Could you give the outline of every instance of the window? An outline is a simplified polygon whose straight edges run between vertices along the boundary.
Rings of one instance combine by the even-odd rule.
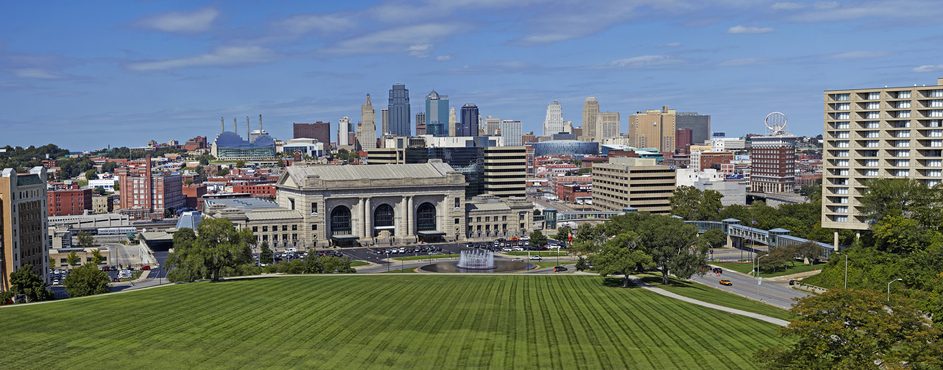
[[[943,117],[943,110],[930,110],[928,114],[929,117]]]
[[[849,110],[850,108],[850,103],[838,103],[840,104],[835,104],[835,109],[838,110]]]
[[[833,173],[837,176],[848,176],[849,170],[847,169],[835,169]]]
[[[864,118],[869,119],[879,119],[880,117],[880,116],[879,112],[867,112],[864,116]]]
[[[460,197],[456,197],[455,199],[454,197],[454,208],[460,208],[461,206],[461,199]]]
[[[316,202],[312,202],[311,205],[311,214],[317,214],[318,211],[317,204]]]
[[[268,235],[262,235],[262,241],[268,241]]]
[[[262,226],[262,232],[267,232],[268,230],[268,226]]]
[[[874,177],[878,176],[878,170],[874,169],[869,169],[864,171],[864,176]]]
[[[876,110],[880,109],[880,103],[878,102],[870,102],[865,105],[865,109],[872,110]]]
[[[904,109],[911,108],[911,102],[909,101],[899,101],[901,102],[897,102],[896,107],[899,109]]]
[[[864,128],[869,129],[878,129],[879,127],[879,122],[877,121],[868,121],[864,123]]]
[[[943,97],[943,90],[933,90],[929,92],[928,97]]]
[[[290,205],[290,209],[293,210],[295,210],[295,200],[293,198],[289,198]]]
[[[253,232],[258,232],[258,226],[253,226],[252,229]]]
[[[394,232],[394,211],[391,205],[386,204],[382,204],[378,206],[374,212],[374,228],[382,228],[386,229],[392,233]]]
[[[895,170],[894,172],[894,176],[899,177],[909,177],[910,172],[908,171],[910,170]]]
[[[928,102],[928,107],[943,107],[943,100],[932,100]]]
[[[485,222],[490,222],[490,216],[486,216],[485,218]]]
[[[848,101],[849,99],[849,95],[851,94],[836,94],[835,96],[835,100],[838,101]]]
[[[344,206],[338,206],[331,212],[330,221],[330,229],[331,235],[350,235],[352,230],[351,225],[351,214],[349,209]],[[313,206],[316,203],[312,203]]]
[[[436,209],[432,204],[428,203],[424,203],[420,205],[417,211],[417,231],[431,231],[436,230]]]
[[[473,218],[472,217],[468,217],[467,222],[469,224],[471,224],[473,222]]]
[[[840,132],[836,132],[835,137],[838,138],[849,138],[849,132],[847,131],[838,131]]]
[[[476,222],[480,223],[482,221],[480,216],[476,217]]]
[[[833,216],[835,222],[847,222],[847,216],[839,216],[835,215],[837,216]]]
[[[835,119],[840,120],[845,120],[850,119],[850,115],[848,112],[844,112],[842,113],[836,113],[835,115]]]
[[[298,227],[297,226],[299,225],[292,225],[292,231],[297,231]]]
[[[507,221],[507,216],[505,215],[506,216],[502,216],[502,221]]]
[[[288,229],[288,225],[282,225],[282,231],[287,231]]]
[[[897,98],[900,99],[910,99],[911,97],[911,92],[909,91],[901,91],[897,93]]]
[[[941,177],[942,174],[943,176],[943,170],[928,170],[927,172],[927,176],[930,177]]]
[[[845,121],[843,122],[836,122],[834,125],[836,129],[848,129],[849,127],[849,122]]]
[[[298,239],[297,234],[292,234],[292,240],[295,241]]]
[[[878,92],[871,92],[870,94],[869,92],[867,99],[870,100],[879,100],[880,98],[880,93]]]
[[[879,141],[877,140],[866,140],[864,146],[868,148],[875,148],[879,146]]]
[[[273,234],[272,237],[273,242],[277,241],[278,240],[278,236],[277,234]]]

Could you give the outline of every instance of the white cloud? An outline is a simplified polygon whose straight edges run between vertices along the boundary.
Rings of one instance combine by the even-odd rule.
[[[676,47],[681,46],[681,43],[677,42],[674,42],[666,44],[663,46],[672,47]]]
[[[465,26],[456,23],[444,24],[437,24],[433,23],[407,26],[381,30],[364,35],[343,40],[323,49],[323,52],[334,55],[353,55],[395,53],[406,51],[411,55],[417,54],[422,55],[423,50],[414,50],[410,48],[432,47],[435,43],[461,31]]]
[[[420,45],[412,45],[407,48],[409,55],[419,58],[425,58],[429,57],[431,49],[434,47],[430,44],[422,44]]]
[[[596,69],[633,69],[658,66],[679,63],[681,60],[665,55],[647,55],[617,60],[592,66],[589,68]]]
[[[765,64],[769,60],[762,58],[741,58],[739,59],[735,59],[723,61],[717,64],[717,66],[722,67],[730,67],[743,66]]]
[[[888,25],[895,25],[894,21],[905,20],[920,24],[937,24],[939,19],[943,14],[943,9],[940,5],[938,0],[878,0],[874,1],[849,2],[821,1],[813,3],[811,8],[796,13],[790,16],[790,20],[800,22],[836,22],[853,20],[865,18],[875,18]],[[911,27],[915,24],[905,24]]]
[[[236,47],[232,46],[220,46],[214,48],[211,52],[199,55],[186,57],[142,62],[132,63],[127,66],[130,70],[145,71],[163,70],[194,67],[232,66],[270,62],[276,59],[276,54],[272,50],[257,46]]]
[[[166,32],[179,33],[199,33],[208,30],[219,14],[218,10],[212,7],[208,7],[188,12],[170,12],[153,15],[142,18],[135,23],[139,26]]]
[[[277,27],[286,32],[297,34],[303,34],[311,31],[326,32],[332,32],[348,30],[356,27],[358,25],[349,17],[338,14],[328,14],[324,15],[316,14],[303,14],[292,16],[280,21],[276,22]]]
[[[829,58],[836,59],[863,59],[876,58],[886,56],[890,54],[888,52],[878,51],[852,51],[848,52],[845,52],[833,54],[828,55]]]
[[[48,79],[57,79],[62,78],[62,76],[48,71],[41,68],[19,68],[11,71],[14,76],[21,78]]]
[[[450,55],[443,55],[436,57],[436,60],[439,61],[449,61],[454,59],[454,57]]]
[[[808,7],[808,4],[797,3],[791,2],[776,2],[770,8],[778,10],[793,10],[800,9]]]
[[[923,65],[912,69],[913,72],[930,72],[939,71],[943,70],[943,65]]]
[[[773,28],[769,27],[764,28],[754,27],[746,27],[737,25],[737,26],[729,28],[727,32],[729,34],[757,34],[768,33],[773,32]]]

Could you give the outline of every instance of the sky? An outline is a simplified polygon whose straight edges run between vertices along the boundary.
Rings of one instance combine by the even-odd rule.
[[[560,101],[564,119],[581,126],[583,101],[596,96],[602,111],[620,112],[623,132],[632,113],[669,106],[673,110],[711,115],[712,129],[732,137],[764,132],[764,118],[773,111],[785,113],[791,134],[813,136],[822,133],[823,90],[936,84],[943,75],[943,6],[936,0],[802,2],[749,0],[568,0],[288,1],[154,1],[111,2],[89,1],[4,1],[0,24],[0,146],[57,145],[77,152],[113,146],[145,146],[148,140],[182,142],[199,135],[213,140],[220,131],[220,116],[231,131],[234,116],[244,137],[246,116],[256,130],[260,113],[264,129],[278,139],[291,139],[293,122],[330,121],[334,141],[338,119],[346,116],[359,123],[361,105],[370,93],[378,119],[393,83],[404,83],[409,90],[413,114],[424,110],[424,96],[433,90],[449,96],[453,108],[475,102],[482,115],[522,121],[524,130],[540,134],[548,103]]]

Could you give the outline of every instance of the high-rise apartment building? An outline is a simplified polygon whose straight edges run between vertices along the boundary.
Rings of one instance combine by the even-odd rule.
[[[822,228],[865,230],[869,227],[869,220],[862,215],[860,201],[866,190],[867,181],[879,178],[892,178],[913,179],[934,187],[943,179],[943,78],[939,78],[936,85],[824,91],[824,102]]]
[[[586,141],[601,141],[595,138],[596,132],[596,121],[600,111],[597,99],[593,97],[589,97],[584,101],[582,123],[583,135],[579,140]]]
[[[501,135],[504,139],[504,146],[522,146],[522,125],[520,121],[508,120],[503,120],[500,125]]]
[[[389,133],[395,136],[407,137],[412,136],[411,117],[409,97],[409,92],[401,82],[393,85],[389,92],[388,119],[388,130],[383,133]]]
[[[376,149],[376,113],[371,102],[370,95],[366,94],[366,103],[361,106],[361,123],[358,127],[357,138],[360,143],[360,146],[363,150]]]
[[[426,96],[426,134],[439,137],[448,136],[449,129],[448,125],[449,119],[449,100],[447,95],[440,95],[434,90]]]
[[[314,123],[293,123],[293,138],[296,139],[303,138],[316,139],[320,142],[325,144],[325,146],[329,146],[331,142],[330,137],[330,122],[324,122],[318,121]]]
[[[751,165],[750,188],[752,192],[777,193],[792,193],[795,186],[795,166],[796,158],[795,151],[796,135],[784,134],[769,136],[755,136],[751,138],[752,148],[750,153]]]
[[[504,198],[513,196],[518,197],[526,197],[526,148],[522,146],[505,146],[501,147],[484,147],[484,192],[493,195]]]
[[[346,146],[351,145],[349,141],[349,136],[351,123],[349,117],[346,116],[338,121],[337,144],[339,146]]]
[[[468,137],[475,137],[479,136],[479,117],[480,119],[478,108],[475,104],[467,103],[461,109],[461,119],[460,130],[456,131],[457,136]]]
[[[592,200],[594,208],[604,211],[620,211],[631,206],[641,212],[650,212],[656,214],[669,214],[671,209],[669,199],[675,190],[676,178],[676,169],[671,166],[662,166],[656,165],[656,159],[618,157],[609,159],[609,163],[592,163]]]
[[[596,133],[594,136],[600,143],[607,139],[620,136],[620,116],[618,112],[600,112],[597,116],[595,123],[596,129]]]
[[[381,131],[380,135],[382,136],[386,135],[390,133],[389,116],[389,110],[385,108],[381,110]]]
[[[0,178],[0,259],[0,291],[5,292],[11,288],[10,275],[25,265],[32,265],[32,272],[42,277],[43,281],[48,281],[50,239],[47,232],[48,226],[47,217],[46,168],[39,166],[33,168],[26,174],[18,174],[15,169],[9,168],[4,169]]]
[[[545,120],[543,126],[543,136],[550,136],[564,131],[563,125],[562,108],[558,101],[555,100],[547,107]]]
[[[673,152],[675,148],[676,118],[676,113],[667,106],[663,106],[662,110],[647,110],[643,112],[640,111],[629,117],[629,131],[628,133],[630,145],[640,148],[657,148],[659,152]]]
[[[485,125],[485,135],[497,135],[497,133],[500,128],[501,120],[498,118],[489,116],[484,119]]]
[[[691,144],[701,145],[710,139],[710,121],[711,115],[701,115],[696,112],[676,112],[676,130],[689,129],[691,130]]]

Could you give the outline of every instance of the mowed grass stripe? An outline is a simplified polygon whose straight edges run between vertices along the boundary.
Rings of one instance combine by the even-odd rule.
[[[0,309],[5,325],[0,362],[11,368],[87,368],[115,362],[130,367],[144,366],[178,368],[247,368],[270,367],[293,368],[575,368],[756,368],[749,358],[759,346],[784,343],[774,332],[774,325],[673,300],[647,291],[606,286],[602,278],[589,276],[449,276],[420,274],[415,276],[307,276],[179,285],[117,295],[31,306]]]

